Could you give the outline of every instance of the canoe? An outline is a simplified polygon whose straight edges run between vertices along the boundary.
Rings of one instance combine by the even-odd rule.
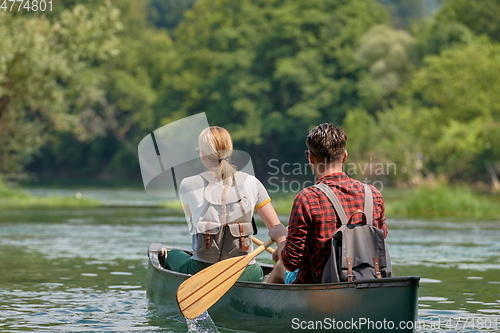
[[[308,330],[334,332],[415,332],[417,313],[417,294],[420,277],[410,276],[326,284],[304,285],[289,285],[248,282],[238,282],[222,297],[208,311],[215,324],[220,327],[261,333],[270,332],[288,332]],[[191,276],[163,268],[168,251],[175,248],[153,242],[148,249],[149,262],[147,276],[147,294],[151,302],[162,304],[171,305],[177,315],[181,314],[176,305],[176,292],[179,285]],[[271,265],[261,264],[265,274],[270,273]]]

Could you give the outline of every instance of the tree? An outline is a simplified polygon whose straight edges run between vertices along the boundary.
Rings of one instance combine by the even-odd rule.
[[[500,88],[500,44],[483,37],[475,39],[472,43],[448,49],[437,55],[428,56],[424,61],[424,66],[417,71],[409,87],[408,93],[412,96],[417,111],[415,115],[420,135],[427,143],[425,147],[425,155],[434,169],[450,178],[477,179],[474,166],[477,161],[481,162],[484,174],[488,175],[494,186],[498,188],[497,177],[499,168],[500,150],[496,143],[500,138],[500,96],[498,92]]]
[[[446,0],[441,7],[432,18],[426,20],[422,23],[413,25],[412,30],[413,34],[419,42],[418,45],[421,60],[428,54],[438,54],[448,48],[469,43],[473,41],[476,35],[485,35],[495,41],[500,41],[500,24],[497,19],[500,14],[500,2],[493,0],[478,1],[468,0]]]
[[[436,21],[447,23],[454,23],[454,22],[462,24],[471,30],[475,35],[486,35],[493,40],[500,42],[500,22],[497,20],[500,15],[500,2],[493,0],[473,1],[475,0],[446,0],[436,16]]]
[[[406,29],[416,22],[421,20],[427,15],[431,14],[438,6],[440,0],[432,0],[428,1],[420,0],[378,0],[380,3],[385,5],[389,10],[391,14],[393,25],[399,29]]]
[[[79,111],[88,102],[96,99],[99,95],[98,84],[103,78],[102,74],[94,70],[90,63],[103,61],[116,54],[116,33],[120,28],[117,11],[108,4],[91,11],[82,6],[76,6],[70,11],[63,12],[58,21],[52,22],[42,16],[11,16],[7,13],[0,12],[0,33],[3,37],[0,41],[0,173],[7,178],[15,178],[22,172],[23,167],[42,146],[51,139],[54,132],[70,130],[78,136],[83,137],[87,134],[80,121]]]
[[[159,27],[167,28],[168,30],[172,30],[176,28],[178,24],[182,21],[184,12],[192,7],[196,0],[152,0],[148,7],[148,19],[154,26]]]
[[[361,47],[356,51],[356,60],[363,65],[368,66],[368,71],[358,82],[359,95],[363,97],[366,101],[365,106],[368,110],[374,110],[387,109],[390,105],[391,99],[395,98],[399,89],[409,80],[414,68],[415,57],[414,53],[415,41],[413,37],[406,32],[401,30],[395,30],[386,26],[381,25],[373,27],[362,39]]]
[[[163,113],[165,100],[162,93],[165,83],[169,78],[170,66],[175,65],[176,59],[171,40],[166,30],[153,28],[147,21],[147,3],[134,0],[115,0],[114,4],[120,11],[119,21],[123,23],[123,28],[117,35],[119,42],[116,47],[120,55],[94,65],[103,76],[99,83],[99,94],[92,100],[85,104],[80,113],[80,117],[87,134],[85,140],[77,141],[65,132],[56,137],[57,143],[44,148],[43,154],[28,166],[30,171],[38,173],[49,173],[53,170],[59,170],[59,175],[78,177],[105,177],[111,175],[125,178],[138,173],[137,144],[146,134],[158,127],[160,114]]]
[[[169,112],[165,121],[204,111],[212,122],[227,127],[241,147],[260,148],[260,157],[296,155],[297,142],[302,144],[309,127],[323,121],[340,122],[348,109],[358,104],[355,86],[361,72],[360,66],[353,59],[362,37],[372,26],[387,22],[388,16],[384,8],[373,1],[345,0],[284,1],[214,0],[196,2],[193,8],[185,13],[185,19],[179,25],[174,34],[176,50],[181,57],[182,62],[171,82]]]
[[[427,144],[420,135],[420,120],[416,120],[415,111],[410,107],[403,105],[394,105],[389,109],[380,111],[373,115],[362,109],[353,110],[348,113],[343,123],[343,127],[351,138],[348,142],[347,148],[349,152],[349,158],[346,165],[346,171],[364,180],[385,182],[384,185],[418,185],[427,179],[434,179],[434,174],[426,167],[423,153]]]

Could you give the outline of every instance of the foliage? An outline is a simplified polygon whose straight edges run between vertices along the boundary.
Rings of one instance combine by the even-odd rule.
[[[153,0],[149,2],[148,11],[148,20],[155,26],[160,28],[163,27],[172,30],[176,28],[178,24],[182,21],[184,12],[192,7],[196,0]]]
[[[416,0],[256,0],[147,0],[113,0],[113,7],[101,0],[61,0],[47,16],[34,13],[0,14],[0,57],[0,173],[9,178],[19,174],[31,160],[28,170],[39,175],[93,177],[139,177],[136,149],[138,142],[150,131],[164,124],[192,114],[207,112],[210,123],[229,128],[237,148],[250,152],[258,177],[264,176],[269,159],[276,158],[280,163],[295,162],[301,157],[306,134],[311,127],[322,122],[342,124],[349,136],[349,163],[397,165],[381,175],[370,171],[357,173],[399,185],[416,185],[430,178],[488,182],[499,188],[500,156],[496,143],[499,138],[498,83],[498,22],[494,18],[500,7],[496,1],[446,0],[433,17],[420,22],[422,3]],[[411,23],[411,31],[395,30]]]
[[[118,175],[125,177],[138,172],[137,151],[137,144],[146,133],[156,128],[164,108],[165,101],[162,91],[169,76],[169,66],[175,65],[176,59],[171,40],[165,29],[156,29],[150,26],[147,20],[147,3],[133,0],[116,0],[112,3],[120,10],[119,19],[124,28],[117,34],[119,41],[117,48],[119,55],[97,65],[99,72],[106,74],[99,83],[99,93],[93,101],[87,102],[80,112],[81,124],[86,130],[87,138],[81,143],[66,132],[57,136],[53,144],[45,146],[40,157],[30,164],[29,171],[39,174],[49,173],[54,169],[59,169],[59,175],[66,177],[88,177]]]
[[[394,26],[400,29],[406,29],[413,23],[419,22],[422,18],[431,14],[435,10],[438,5],[438,0],[425,1],[419,0],[378,0],[380,3],[385,5],[389,10],[391,14],[392,20]]]
[[[29,196],[25,193],[20,191],[17,191],[9,187],[0,179],[0,198],[25,198]]]
[[[440,56],[430,56],[425,59],[423,67],[415,74],[409,89],[414,99],[419,102],[416,117],[420,135],[427,143],[425,151],[427,157],[435,166],[435,171],[451,176],[457,176],[467,171],[472,172],[471,167],[474,160],[481,157],[485,163],[499,163],[500,151],[496,143],[500,138],[500,97],[497,92],[500,88],[500,79],[497,74],[500,70],[500,44],[492,42],[484,38],[477,38],[473,43],[444,50]]]
[[[453,187],[441,186],[432,187],[421,187],[417,189],[403,200],[391,201],[387,206],[387,213],[391,215],[402,216],[425,217],[438,217],[447,216],[485,218],[489,218],[496,219],[500,217],[498,209],[498,204],[471,191],[469,187],[463,186]]]
[[[322,121],[340,122],[349,108],[357,104],[355,84],[360,74],[360,66],[353,59],[362,37],[372,26],[387,22],[387,12],[373,1],[331,1],[323,0],[307,1],[254,1],[216,0],[196,2],[193,8],[185,13],[185,19],[175,31],[175,46],[182,61],[171,82],[169,114],[163,121],[168,122],[187,115],[205,111],[213,123],[227,127],[240,147],[261,151],[260,156],[298,155],[294,148],[303,143],[308,128]],[[281,144],[281,138],[287,138],[288,144]]]
[[[387,109],[399,89],[409,80],[414,68],[414,52],[415,40],[411,35],[402,30],[398,31],[383,25],[374,27],[363,36],[361,44],[355,55],[357,61],[363,65],[368,66],[369,70],[357,83],[359,94],[366,101],[365,106],[368,110],[374,110]]]
[[[500,15],[500,3],[497,1],[492,1],[488,0],[484,1],[456,0],[446,0],[444,4],[436,16],[437,21],[445,23],[455,22],[462,24],[471,30],[474,34],[479,35],[485,34],[493,40],[499,42],[500,42],[500,22],[497,20]]]
[[[406,72],[406,83],[396,88],[393,96],[384,93],[382,84],[376,82],[372,70],[358,83],[365,100],[364,106],[373,116],[369,116],[366,111],[359,108],[347,116],[344,123],[348,133],[352,132],[364,142],[360,144],[350,144],[350,150],[357,159],[364,162],[371,160],[397,163],[398,173],[385,179],[396,183],[419,184],[426,179],[436,179],[477,181],[492,184],[494,188],[499,189],[500,155],[495,145],[500,129],[497,91],[500,87],[498,81],[500,45],[484,36],[478,37],[472,27],[463,23],[468,20],[462,15],[453,19],[452,13],[462,12],[451,8],[464,5],[481,8],[482,4],[464,1],[448,2],[431,21],[426,21],[413,29],[417,39],[416,49],[419,53],[419,60],[407,61],[409,70],[396,69],[395,73],[403,76]],[[358,60],[364,52],[375,55],[382,54],[384,42],[378,42],[373,30],[366,36],[375,35],[360,47]],[[397,42],[379,38],[390,46],[397,46]],[[376,57],[367,57],[372,67],[377,63]],[[376,107],[376,95],[382,102]],[[479,12],[471,9],[470,16]]]
[[[415,114],[409,107],[397,106],[382,112],[378,112],[374,117],[362,109],[355,110],[347,115],[343,125],[350,137],[355,137],[348,144],[349,157],[347,161],[347,170],[351,170],[350,165],[356,165],[357,176],[362,176],[370,180],[378,179],[388,185],[402,185],[406,184],[419,185],[428,174],[424,164],[423,156],[424,142],[420,137],[415,121]]]
[[[394,183],[420,184],[426,178],[434,178],[438,175],[449,180],[466,179],[485,182],[490,181],[495,182],[499,162],[500,152],[495,142],[500,139],[500,101],[497,92],[500,87],[500,82],[497,74],[500,70],[500,45],[483,38],[476,37],[473,42],[444,50],[440,55],[431,55],[425,58],[422,67],[415,72],[407,86],[399,91],[403,104],[396,104],[387,110],[379,111],[372,117],[365,110],[357,110],[348,114],[344,123],[347,132],[355,135],[357,142],[348,145],[352,155],[357,160],[397,164],[397,173],[389,173],[385,178]]]
[[[496,19],[500,13],[500,3],[496,1],[449,0],[445,0],[443,5],[432,18],[424,21],[423,23],[414,25],[412,30],[419,42],[420,57],[422,58],[429,54],[437,54],[446,49],[462,44],[470,43],[477,35],[485,35],[495,41],[500,41],[500,25]]]
[[[118,13],[110,5],[105,5],[92,12],[81,6],[76,6],[70,11],[63,12],[55,24],[42,16],[38,17],[9,16],[9,13],[0,12],[0,34],[5,37],[0,40],[0,173],[8,178],[18,175],[22,170],[25,163],[45,144],[52,138],[54,132],[69,130],[76,134],[84,137],[86,133],[80,122],[79,111],[84,104],[95,99],[99,93],[97,86],[103,75],[89,66],[89,62],[101,62],[116,54],[116,42],[115,33],[120,27],[117,17]]]
[[[144,29],[137,38],[123,37],[119,48],[121,56],[102,66],[107,75],[101,86],[105,93],[101,95],[95,104],[90,104],[84,112],[87,122],[87,127],[96,129],[100,127],[100,134],[104,135],[107,130],[132,154],[131,158],[136,155],[138,141],[145,131],[153,129],[157,122],[156,107],[158,101],[159,89],[164,85],[165,75],[168,71],[168,67],[173,58],[169,52],[172,42],[165,31]],[[140,138],[134,135],[134,130],[141,130]]]

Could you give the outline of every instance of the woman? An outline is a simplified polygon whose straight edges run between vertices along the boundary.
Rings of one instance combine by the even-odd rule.
[[[252,250],[251,236],[253,232],[251,220],[255,209],[269,230],[286,230],[280,221],[271,203],[269,195],[261,182],[253,176],[243,172],[238,172],[230,162],[233,146],[230,134],[223,127],[213,126],[206,129],[199,135],[197,151],[206,171],[201,174],[183,179],[180,185],[180,194],[186,216],[189,221],[192,237],[193,256],[179,250],[172,250],[168,253],[166,264],[170,269],[183,273],[194,274],[218,261],[237,256],[244,255]],[[239,279],[245,281],[261,282],[263,275],[261,267],[253,260],[243,272]]]

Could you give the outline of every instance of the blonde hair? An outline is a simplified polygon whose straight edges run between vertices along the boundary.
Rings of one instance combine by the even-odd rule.
[[[218,165],[214,170],[217,179],[221,180],[221,179],[230,184],[231,184],[233,175],[237,172],[235,168],[231,163],[230,157],[231,157],[233,149],[233,145],[231,137],[227,130],[218,126],[211,126],[201,132],[198,139],[199,148],[203,154],[210,160],[217,163]]]

